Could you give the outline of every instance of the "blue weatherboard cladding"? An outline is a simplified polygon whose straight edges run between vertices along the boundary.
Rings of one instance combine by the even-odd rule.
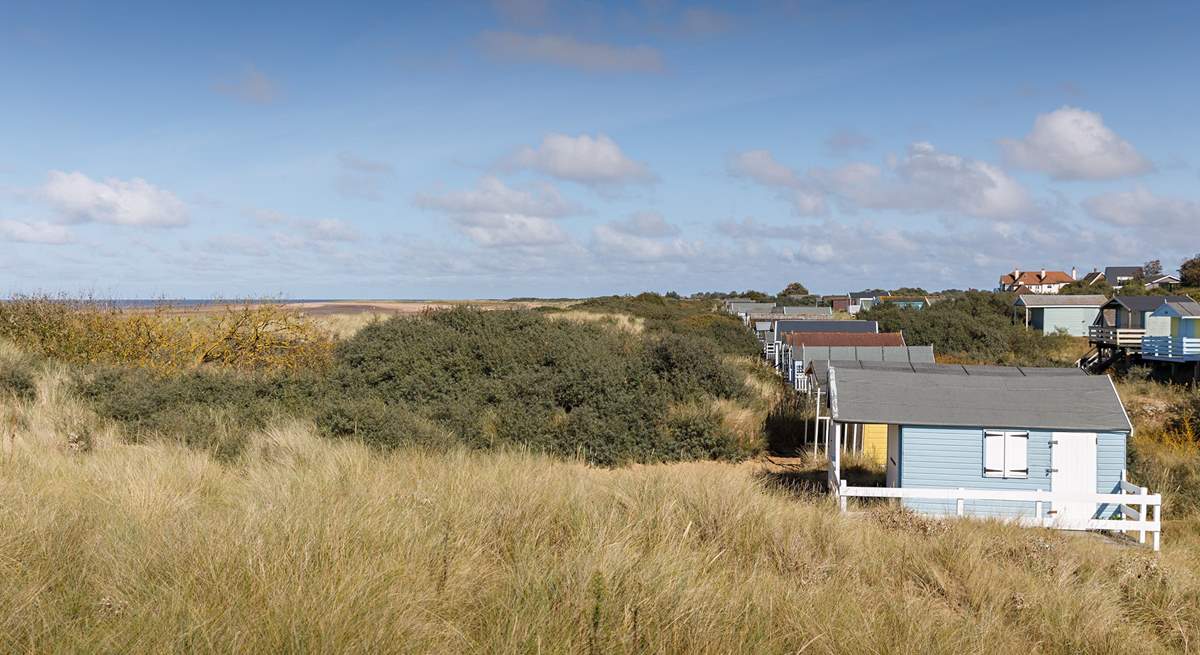
[[[1088,328],[1092,325],[1099,313],[1099,309],[1095,307],[1051,307],[1041,308],[1035,307],[1030,309],[1030,327],[1048,334],[1052,334],[1061,328],[1072,336],[1087,336]]]
[[[1052,431],[1029,430],[1028,458],[1029,474],[1027,478],[986,478],[982,474],[984,428],[962,428],[902,426],[900,445],[900,487],[915,488],[951,488],[1010,490],[1052,490],[1049,471],[1051,459],[1050,446]],[[1121,432],[1098,432],[1097,473],[1097,493],[1112,493],[1117,491],[1126,460],[1126,434]],[[1002,518],[1035,517],[1035,505],[1031,502],[965,500],[964,511],[967,515]],[[957,510],[956,501],[905,499],[904,506],[923,513],[954,515]],[[1097,513],[1097,518],[1109,518],[1116,510],[1116,506],[1102,506]],[[1043,505],[1043,512],[1052,509],[1048,503]]]

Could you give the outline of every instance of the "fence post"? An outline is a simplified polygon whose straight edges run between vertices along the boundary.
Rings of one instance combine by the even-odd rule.
[[[1146,540],[1146,531],[1143,524],[1148,520],[1147,506],[1144,502],[1139,505],[1140,513],[1140,522],[1142,522],[1143,526],[1139,531],[1139,543],[1145,544]],[[1143,497],[1148,494],[1148,487],[1141,487],[1140,492]],[[1156,545],[1155,550],[1157,550],[1157,532],[1155,536]]]
[[[1039,527],[1044,527],[1045,523],[1045,516],[1043,510],[1044,508],[1043,501],[1039,499],[1040,500],[1035,501],[1035,515],[1038,521]],[[1041,494],[1043,490],[1041,489],[1037,489],[1037,493]]]
[[[962,517],[964,516],[965,500],[962,495],[964,488],[959,487],[958,490],[961,493],[957,499],[957,516]]]
[[[847,485],[846,481],[842,478],[839,485],[840,489],[839,496],[839,502],[840,510],[843,514],[847,512],[847,497],[844,492]]]

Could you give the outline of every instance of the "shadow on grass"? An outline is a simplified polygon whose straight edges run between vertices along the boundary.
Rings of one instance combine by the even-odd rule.
[[[779,463],[774,461],[756,474],[757,480],[765,489],[781,492],[791,496],[809,499],[830,494],[827,465],[823,458],[812,458],[796,463]],[[844,466],[841,473],[847,484],[853,486],[881,487],[886,485],[886,473],[876,467],[851,462]]]

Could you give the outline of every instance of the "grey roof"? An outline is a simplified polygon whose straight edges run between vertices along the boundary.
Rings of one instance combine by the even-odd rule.
[[[1141,312],[1151,312],[1157,309],[1163,304],[1167,302],[1192,302],[1191,298],[1187,296],[1159,296],[1155,295],[1133,296],[1125,296],[1117,295],[1107,304],[1118,304],[1123,306],[1132,311]]]
[[[907,367],[911,362],[924,363],[934,363],[933,346],[806,346],[801,346],[798,358],[806,362],[829,361],[867,361],[885,363],[898,363]]]
[[[785,306],[781,308],[783,314],[788,315],[832,316],[833,312],[831,307],[797,306]]]
[[[830,400],[833,419],[840,422],[967,427],[1129,432],[1133,429],[1108,376],[943,375],[921,372],[846,367],[835,365],[831,371]]]
[[[1044,294],[1021,294],[1014,303],[1014,305],[1030,307],[1077,306],[1098,307],[1108,302],[1108,298],[1103,295],[1066,295]]]
[[[1137,277],[1142,274],[1143,268],[1139,266],[1112,266],[1104,268],[1105,278],[1111,282],[1115,282],[1118,277]]]
[[[877,291],[872,291],[850,292],[849,297],[853,300],[858,300],[866,298],[873,299],[881,295],[886,295],[886,292],[882,292],[875,290]]]
[[[770,321],[755,321],[755,331],[771,331],[773,328],[773,323]]]
[[[1166,303],[1183,317],[1200,317],[1200,303],[1192,301],[1185,301],[1183,302],[1170,302]]]
[[[735,313],[770,312],[775,308],[775,303],[753,302],[735,302],[728,305],[730,312]]]
[[[776,322],[776,336],[789,332],[843,332],[878,333],[878,324],[874,321],[850,320],[827,320],[795,319],[793,320],[780,320]]]
[[[1080,377],[1088,375],[1084,371],[1076,367],[1007,367],[978,365],[938,364],[934,363],[932,346],[914,346],[909,348],[912,357],[910,361],[823,360],[818,358],[805,359],[808,363],[807,368],[814,376],[821,387],[825,387],[828,382],[828,372],[831,367],[856,369],[885,370],[936,375],[964,376],[1017,377]]]

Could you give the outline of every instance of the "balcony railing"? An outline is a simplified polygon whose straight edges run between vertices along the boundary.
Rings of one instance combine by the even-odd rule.
[[[1146,331],[1142,329],[1120,328],[1093,325],[1089,327],[1089,342],[1104,345],[1136,350],[1140,348]]]
[[[1182,361],[1200,361],[1200,338],[1173,337],[1159,336],[1147,336],[1142,339],[1142,358]]]

